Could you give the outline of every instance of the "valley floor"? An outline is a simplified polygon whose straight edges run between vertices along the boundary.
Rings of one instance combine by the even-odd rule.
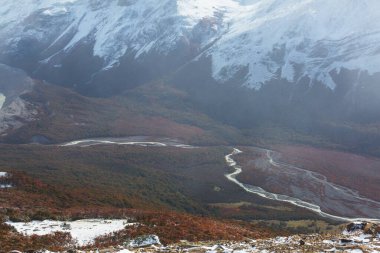
[[[303,191],[309,190],[308,185],[294,179],[304,175],[310,175],[319,183],[312,193],[313,200],[327,201],[331,191],[347,193],[350,197],[348,203],[355,203],[359,209],[347,209],[360,217],[360,210],[369,215],[371,208],[361,210],[359,204],[351,200],[370,201],[354,191],[328,182],[334,175],[330,174],[325,177],[321,174],[311,171],[294,166],[282,162],[288,156],[280,157],[279,153],[254,147],[240,147],[244,152],[228,146],[187,146],[176,139],[137,136],[121,138],[97,138],[73,141],[57,145],[0,145],[0,185],[9,186],[0,190],[0,252],[13,250],[46,249],[57,252],[76,247],[89,250],[106,248],[103,252],[265,252],[317,252],[321,251],[370,252],[380,252],[379,228],[369,236],[363,233],[364,228],[342,234],[334,232],[340,222],[351,219],[329,215],[316,209],[318,202],[307,204],[313,208],[298,204],[308,202],[282,200],[278,191],[288,194],[286,185],[298,186]],[[301,224],[293,230],[283,224],[288,220],[303,220],[314,222]],[[280,221],[280,225],[256,223],[259,219]],[[270,193],[271,188],[260,188],[265,181],[278,186]],[[146,236],[157,245],[151,246],[145,241]],[[288,172],[287,176],[277,176],[276,172]],[[326,222],[325,228],[321,230],[319,222]],[[358,177],[367,178],[358,171]],[[372,168],[368,168],[368,172],[374,173]]]

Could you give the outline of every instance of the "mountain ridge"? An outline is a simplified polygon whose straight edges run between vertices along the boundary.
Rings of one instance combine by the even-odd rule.
[[[181,64],[191,61],[197,61],[199,54],[212,59],[212,77],[219,83],[227,82],[238,75],[244,86],[258,89],[264,84],[274,79],[282,79],[292,83],[298,83],[307,77],[310,85],[319,81],[333,90],[338,84],[331,73],[340,73],[341,69],[358,70],[357,79],[362,75],[372,75],[380,71],[379,64],[379,49],[377,45],[380,40],[380,31],[375,25],[380,16],[375,10],[380,7],[378,2],[372,0],[364,3],[348,0],[323,3],[309,0],[297,1],[241,1],[229,0],[205,2],[199,1],[168,0],[163,2],[126,0],[104,2],[85,0],[61,0],[29,3],[19,12],[19,1],[8,2],[2,9],[0,38],[4,41],[0,46],[5,51],[0,56],[0,60],[5,61],[13,56],[35,58],[29,66],[22,66],[39,76],[49,79],[48,70],[63,73],[70,71],[64,66],[70,63],[69,58],[73,53],[77,59],[82,53],[93,59],[92,65],[85,76],[71,79],[72,85],[83,85],[100,73],[119,67],[127,57],[130,63],[122,68],[127,68],[131,65],[149,65],[151,61],[164,60],[171,66],[151,77],[159,76]],[[25,44],[33,44],[31,48],[25,49]],[[82,47],[88,47],[84,53]],[[357,80],[350,80],[358,85]]]

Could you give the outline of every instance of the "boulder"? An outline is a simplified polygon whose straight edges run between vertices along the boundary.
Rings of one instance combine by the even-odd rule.
[[[347,231],[349,232],[353,232],[359,230],[363,230],[366,224],[367,223],[359,222],[355,222],[348,224],[346,227]]]
[[[158,236],[154,235],[145,235],[136,238],[132,240],[127,243],[128,246],[133,248],[148,247],[154,245],[161,245],[161,243]]]

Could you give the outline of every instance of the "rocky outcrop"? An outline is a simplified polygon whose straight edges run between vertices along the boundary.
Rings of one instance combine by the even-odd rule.
[[[33,80],[26,75],[26,73],[21,70],[17,69],[1,64],[0,65],[0,93],[4,95],[5,100],[0,109],[0,136],[4,136],[10,131],[20,128],[26,123],[36,120],[38,115],[38,106],[24,99],[24,95],[32,91],[33,87]]]
[[[154,235],[144,235],[146,236],[141,236],[134,239],[126,243],[128,247],[135,248],[142,248],[149,247],[155,245],[161,245],[161,243],[158,236]]]

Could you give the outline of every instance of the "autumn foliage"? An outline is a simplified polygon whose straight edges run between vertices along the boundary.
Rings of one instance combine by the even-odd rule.
[[[134,215],[136,223],[134,226],[129,226],[125,229],[112,235],[101,237],[96,240],[96,246],[102,247],[111,245],[115,243],[122,243],[139,236],[153,234],[158,235],[162,243],[167,244],[177,242],[181,240],[186,240],[191,242],[202,241],[227,240],[240,241],[249,238],[264,238],[273,235],[273,232],[267,229],[255,227],[246,222],[245,224],[234,221],[228,221],[196,216],[180,213],[171,212],[137,211]]]
[[[4,252],[8,252],[15,249],[25,251],[30,251],[43,249],[48,248],[53,251],[60,251],[68,248],[74,245],[74,242],[71,237],[70,234],[66,233],[57,232],[53,234],[44,236],[25,236],[21,235],[16,232],[9,226],[3,223],[0,223],[0,253]]]

